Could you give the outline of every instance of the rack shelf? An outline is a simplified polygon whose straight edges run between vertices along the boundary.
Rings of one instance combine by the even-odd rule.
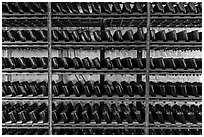
[[[101,27],[101,26],[104,22],[106,25],[106,27],[145,27],[146,23],[146,16],[143,20],[143,17],[135,18],[130,17],[128,18],[116,18],[112,17],[106,18],[104,21],[104,18],[71,18],[63,18],[61,19],[57,17],[58,18],[56,18],[52,20],[53,24],[53,27]]]
[[[16,127],[16,126],[11,127],[13,126],[2,126],[2,128],[9,129],[47,129],[50,127],[46,126],[41,126],[43,127],[39,126],[33,126],[35,127],[25,125],[21,127],[21,126]]]
[[[23,20],[21,21],[28,20],[26,21],[30,20],[28,21],[35,20],[40,20],[38,21],[43,20],[47,20],[47,17],[31,17],[33,18],[22,16],[24,17],[18,17],[14,16],[16,17],[2,17],[2,21],[7,20],[13,20],[11,21],[15,20],[19,20],[17,21]]]
[[[117,73],[124,74],[128,73],[129,74],[141,73],[144,74],[145,72],[145,70],[143,69],[104,69],[106,68],[100,69],[88,69],[82,68],[84,69],[53,69],[53,73],[58,74],[63,73],[67,73],[65,74],[70,73],[70,74],[74,73],[78,73],[85,74],[83,73],[92,74],[96,73],[101,74],[113,74]],[[46,69],[2,69],[2,72],[5,73],[5,72],[8,73],[25,73],[23,72],[32,73],[44,73],[49,71]]]
[[[139,13],[127,14],[128,13],[118,14],[107,14],[103,13],[101,14],[97,14],[93,13],[87,14],[79,13],[81,14],[53,14],[52,17],[54,19],[61,17],[61,18],[64,17],[64,18],[69,17],[82,19],[81,18],[95,19],[108,18],[106,19],[113,17],[117,19],[130,17],[146,17],[146,13],[141,13],[143,14]]]
[[[102,45],[103,44],[98,43],[100,45],[97,45],[97,43],[92,44],[79,44],[79,45],[75,43],[73,44],[62,44],[61,46],[59,42],[59,44],[55,43],[53,43],[52,46],[53,49],[69,49],[67,48],[76,49],[104,49],[102,48],[109,49],[146,49],[146,46],[141,43],[132,44],[128,43],[122,43],[119,45],[110,43],[110,45],[106,44]],[[185,49],[202,49],[202,45],[198,44],[193,45],[177,45],[169,44],[171,45],[159,44],[152,44],[150,47],[150,49]],[[20,46],[18,45],[2,45],[2,48],[5,49],[10,49],[15,48],[13,49],[28,48],[26,49],[33,48],[48,48],[48,46],[46,44],[42,45],[37,45],[39,44],[34,45],[28,44],[23,44],[23,42]]]
[[[18,45],[16,46],[21,45],[46,45],[49,43],[47,42],[41,42],[43,41],[35,42],[29,41],[23,42],[18,41],[14,42],[2,42],[2,45]]]
[[[41,121],[42,122],[34,123],[30,122],[26,123],[13,123],[9,122],[5,123],[2,123],[2,127],[11,128],[19,128],[19,127],[23,128],[27,127],[28,128],[43,128],[48,127],[48,123],[44,123]]]
[[[19,16],[17,17],[21,16],[19,17],[23,16],[23,17],[27,16],[28,18],[28,16],[32,18],[34,16],[47,16],[47,14],[38,13],[32,14],[27,13],[21,14],[15,14],[17,13],[13,14],[3,13],[2,16],[5,17],[14,17]]]
[[[146,48],[145,45],[144,45],[141,43],[135,43],[135,46],[134,44],[126,43],[122,43],[118,45],[116,44],[110,43],[110,45],[106,44],[102,45],[103,44],[98,43],[98,46],[97,43],[87,44],[88,45],[84,44],[80,45],[76,44],[60,45],[54,43],[52,46],[53,49],[65,49],[69,48],[76,49],[82,48],[83,49],[103,49],[101,48],[110,49],[144,49]]]
[[[53,127],[57,128],[60,127],[64,127],[69,128],[67,127],[76,128],[99,128],[103,127],[104,128],[139,128],[144,127],[144,124],[139,124],[138,122],[134,122],[130,124],[131,123],[124,122],[120,123],[120,124],[116,122],[112,122],[111,124],[107,124],[106,122],[102,122],[99,124],[94,123],[96,122],[92,122],[88,124],[84,122],[77,123],[71,122],[73,123],[66,123],[63,122],[59,123],[53,124]]]
[[[178,126],[180,127],[151,127],[151,129],[202,129],[202,127],[182,127]]]
[[[34,20],[32,19],[37,20],[47,20],[47,15],[45,14],[4,14],[6,13],[2,14],[2,20],[14,20],[12,19],[17,20],[24,20],[22,19],[27,20]]]
[[[171,128],[169,127],[174,128],[190,128],[194,127],[197,128],[201,128],[202,127],[202,123],[193,124],[191,123],[182,124],[180,123],[173,124],[165,122],[167,123],[163,124],[162,124],[158,122],[155,122],[155,124],[151,124],[150,122],[150,127],[153,128],[151,127],[155,127],[159,128],[157,127],[162,128]]]
[[[151,13],[151,17],[152,15],[151,19],[202,19],[202,13],[194,14],[190,13],[186,14],[182,13],[175,13],[177,14],[169,13],[164,14],[158,13]]]
[[[146,17],[146,13],[135,13],[129,14],[125,13],[121,14],[107,14],[103,13],[99,14],[92,13],[88,14],[81,13],[77,14],[63,14],[59,13],[57,14],[52,14],[53,18],[60,17],[74,17],[76,18],[81,17],[81,18],[85,17],[92,18],[90,17],[94,18],[109,17],[121,18],[122,17],[136,17],[140,16],[139,17],[143,16]],[[167,13],[163,14],[159,13],[151,13],[152,19],[159,19],[157,18],[161,19],[160,17],[167,19],[169,19],[169,17],[178,19],[178,17],[182,19],[196,19],[194,18],[199,19],[197,18],[202,19],[202,13],[195,14],[191,14],[187,13],[189,14],[178,13],[180,14],[176,13],[178,14]]]
[[[146,42],[141,41],[127,42],[129,41],[125,42],[95,42],[97,41],[89,42],[67,42],[61,41],[63,42],[53,42],[53,45],[67,45],[65,46],[69,45],[76,46],[92,45],[96,46],[101,45],[105,46],[104,45],[108,47],[109,45],[113,46],[112,45],[116,47],[116,46],[120,47],[118,46],[125,45],[137,45],[135,46],[140,45],[146,44]]]
[[[173,17],[167,16],[156,16],[154,17],[155,16],[151,17],[151,27],[202,27],[202,16],[192,16],[194,17],[188,16],[171,16]]]
[[[175,45],[179,47],[180,46],[192,46],[190,45],[195,46],[202,46],[202,42],[191,41],[187,42],[183,41],[176,42],[172,41],[162,42],[164,41],[151,41],[151,46],[157,45],[168,46],[174,46]]]
[[[2,73],[25,73],[23,72],[32,73],[43,73],[48,72],[48,69],[2,69]]]
[[[59,16],[55,17],[52,17],[53,20],[77,20],[75,19],[80,20],[93,20],[91,19],[96,20],[104,20],[104,18],[104,17],[96,15],[98,16],[95,16],[91,17],[93,16],[86,16],[90,14],[88,14],[82,17],[81,16],[77,16],[77,14],[76,14],[71,18],[66,16],[64,17],[57,17]],[[105,18],[105,20],[140,20],[144,19],[142,20],[146,19],[146,16],[140,17],[141,18],[136,18],[131,16],[127,16],[127,15],[131,15],[132,14],[127,14],[123,17],[117,15],[111,16],[111,14],[109,15],[110,14],[106,14],[109,16]]]
[[[192,45],[194,44],[190,45],[188,45],[182,44],[184,45],[180,44],[182,45],[177,44],[179,45],[174,44],[176,45],[170,44],[165,44],[167,45],[163,44],[152,44],[150,47],[150,49],[157,49],[155,50],[162,49],[202,49],[202,45],[198,44]]]
[[[47,50],[48,46],[46,44],[44,45],[40,45],[36,44],[36,45],[27,44],[23,45],[23,42],[20,46],[18,45],[9,45],[11,44],[7,45],[6,44],[1,46],[3,47],[1,48],[6,49],[13,49],[11,48],[15,49],[19,49],[23,48],[21,49],[28,48],[26,49],[33,48],[37,48],[35,49],[40,48],[44,48],[42,49],[46,48]]]
[[[63,96],[65,95],[61,95],[59,96],[55,96],[54,95],[53,100],[85,100],[115,100],[138,100],[142,101],[146,98],[145,97],[139,96],[132,97],[126,96],[121,97],[115,96],[111,97],[105,96],[99,97],[95,96],[87,97],[85,95],[78,97],[72,95],[68,97]],[[202,97],[192,97],[194,96],[184,97],[181,96],[175,97],[170,96],[166,97],[157,96],[155,97],[150,97],[150,101],[155,101],[153,102],[160,101],[176,101],[180,100],[188,102],[200,102],[202,101]],[[1,100],[6,101],[20,101],[25,100],[23,101],[30,100],[35,100],[42,101],[46,99],[48,99],[48,97],[44,96],[37,96],[33,97],[29,96],[21,97],[23,96],[12,97],[6,96],[1,98],[3,99]]]
[[[82,74],[86,73],[87,74],[95,74],[93,73],[102,74],[116,74],[114,73],[121,74],[145,74],[145,69],[108,69],[102,68],[104,69],[89,69],[91,70],[87,69],[53,69],[53,73],[56,74],[64,73],[68,74],[67,73],[71,74],[75,73]]]
[[[16,101],[20,100],[18,101],[27,100],[33,100],[31,101],[35,100],[42,101],[47,101],[44,99],[48,99],[48,97],[44,96],[33,96],[35,97],[31,96],[24,96],[26,97],[18,96],[13,97],[9,96],[5,96],[1,98],[3,99],[1,100],[6,101],[12,101],[12,100]]]
[[[47,27],[2,27],[2,30],[47,30]]]
[[[183,73],[186,74],[190,74],[194,73],[197,74],[201,74],[202,73],[202,69],[197,70],[193,69],[186,69],[188,70],[180,69],[175,69],[177,70],[169,69],[150,69],[150,74],[159,74],[157,73],[164,74],[168,73],[179,74]]]
[[[145,49],[146,47],[145,42],[137,41],[133,42],[53,42],[52,47],[53,48],[92,48],[96,49],[105,48],[126,48],[130,49],[134,48],[139,49]],[[202,42],[152,42],[150,48],[202,48]],[[49,43],[45,42],[34,42],[28,41],[26,42],[3,42],[2,44],[2,48],[48,48],[47,44]]]
[[[196,97],[192,96],[186,97],[181,96],[175,97],[169,96],[165,97],[157,96],[156,94],[156,97],[150,97],[150,101],[156,101],[154,102],[159,101],[179,101],[177,100],[181,101],[185,101],[190,102],[188,101],[195,102],[201,102],[202,101],[202,97],[200,96],[201,97]]]
[[[83,129],[102,129],[100,128],[105,129],[144,129],[144,126],[139,127],[135,127],[123,126],[102,126],[104,127],[97,126],[99,127],[95,126],[90,126],[92,127],[88,126],[82,126],[84,127],[80,126],[67,127],[65,126],[57,125],[52,127],[54,128],[52,129],[80,129],[78,128]]]
[[[131,97],[127,96],[121,97],[116,96],[110,97],[105,96],[99,97],[95,96],[87,97],[85,95],[83,96],[78,97],[74,96],[67,97],[63,96],[57,96],[59,97],[54,96],[53,99],[54,100],[61,100],[65,101],[70,100],[115,100],[113,101],[118,100],[131,100],[135,101],[135,100],[137,101],[138,100],[142,101],[146,98],[139,96]]]

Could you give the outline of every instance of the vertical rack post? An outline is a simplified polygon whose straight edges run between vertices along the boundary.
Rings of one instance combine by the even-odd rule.
[[[51,22],[52,24],[51,19],[51,2],[48,2],[48,19],[47,23],[48,29],[48,36],[47,34],[48,38],[47,36],[48,40],[48,108],[49,106],[48,110],[48,114],[49,120],[48,118],[49,122],[48,120],[49,126],[49,135],[52,135],[52,46],[51,29],[52,26]]]
[[[145,134],[148,135],[149,133],[149,101],[150,103],[149,96],[149,89],[150,91],[149,84],[150,86],[149,82],[150,76],[149,77],[150,71],[150,20],[151,22],[150,15],[150,4],[152,3],[148,2],[147,3],[147,33],[146,38],[147,36],[146,40],[147,38],[146,49],[146,87],[145,102]]]
[[[105,58],[105,50],[106,49],[102,48],[100,50],[100,61],[103,61]],[[101,27],[101,35],[103,35],[105,30],[105,20],[103,20]],[[100,74],[100,83],[104,83],[105,79],[105,75],[104,74]]]

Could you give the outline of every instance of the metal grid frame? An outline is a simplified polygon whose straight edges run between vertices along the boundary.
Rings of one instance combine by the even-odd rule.
[[[147,4],[147,12],[143,14],[139,14],[134,16],[123,15],[128,17],[129,23],[123,25],[123,16],[117,18],[113,18],[109,16],[106,21],[101,24],[101,20],[107,15],[100,16],[102,17],[96,19],[100,21],[99,27],[100,26],[102,30],[106,27],[102,26],[105,22],[110,27],[114,26],[114,19],[120,19],[119,25],[122,26],[129,24],[128,26],[134,26],[134,23],[139,21],[135,20],[135,17],[142,16],[142,20],[139,24],[140,27],[147,27],[147,40],[141,43],[140,47],[137,42],[138,47],[134,47],[135,42],[131,43],[113,43],[113,48],[117,48],[117,44],[124,45],[130,44],[132,48],[141,49],[139,48],[146,49],[146,69],[137,71],[137,70],[132,71],[131,73],[139,72],[138,75],[137,81],[141,81],[141,74],[146,74],[146,92],[145,97],[140,97],[126,98],[130,100],[138,99],[145,102],[145,123],[137,127],[133,126],[128,127],[128,125],[124,128],[145,128],[145,134],[148,135],[149,133],[149,128],[185,128],[185,126],[177,127],[170,126],[168,127],[156,127],[149,123],[149,102],[155,99],[149,96],[149,78],[150,74],[157,73],[167,73],[160,70],[150,70],[150,49],[154,48],[158,49],[163,48],[192,48],[190,45],[195,45],[193,48],[197,48],[202,49],[202,43],[200,42],[186,43],[168,42],[169,45],[165,45],[168,43],[160,42],[150,42],[150,27],[158,26],[162,27],[163,26],[165,27],[177,24],[176,27],[182,27],[181,22],[178,17],[170,14],[165,16],[161,17],[157,14],[150,14],[150,8],[151,4],[149,1]],[[59,124],[57,125],[52,122],[52,101],[54,100],[67,99],[72,100],[77,99],[78,101],[79,98],[56,97],[52,96],[52,74],[69,73],[71,74],[76,73],[83,74],[88,72],[92,75],[93,71],[82,71],[84,70],[72,71],[56,70],[52,69],[52,49],[59,48],[63,50],[63,48],[74,48],[74,44],[81,44],[82,49],[87,43],[71,43],[61,42],[57,43],[52,41],[51,33],[52,29],[52,23],[55,27],[55,19],[61,19],[58,17],[61,17],[68,20],[70,26],[75,26],[69,20],[79,19],[79,21],[83,20],[87,20],[89,26],[92,16],[88,18],[84,19],[82,14],[75,18],[69,17],[62,15],[55,17],[53,17],[57,15],[52,15],[51,2],[48,2],[48,15],[36,15],[37,19],[47,20],[47,24],[48,42],[39,42],[35,43],[31,42],[25,43],[17,43],[19,42],[11,43],[3,43],[3,48],[10,52],[13,52],[9,49],[12,48],[48,48],[48,69],[43,70],[35,69],[36,72],[42,71],[43,72],[48,72],[48,97],[37,98],[43,100],[48,99],[49,115],[49,121],[47,126],[43,127],[39,125],[38,128],[49,128],[49,134],[52,136],[53,126],[56,125],[56,128],[65,128]],[[191,27],[201,27],[202,21],[202,16],[197,17],[191,16],[185,16],[180,20],[185,19],[184,26]],[[28,17],[33,15],[31,14],[27,15],[23,15],[16,18],[16,15],[11,18],[6,18],[7,16],[12,17],[9,15],[4,15],[3,20],[13,19],[22,20]],[[101,59],[105,58],[104,53],[106,49],[105,45],[111,43],[105,43],[101,42],[101,47],[95,47],[100,49],[100,57]],[[11,101],[17,100],[21,101],[25,101],[25,98],[6,98],[6,97],[2,99],[5,101],[7,100]],[[100,71],[96,71],[96,73],[100,73],[101,77],[100,78],[102,83],[106,73],[104,69]],[[175,71],[169,70],[169,73],[175,72],[182,73],[192,73],[187,70],[173,70]],[[107,73],[114,74],[123,74],[128,72],[122,72],[114,70]],[[201,101],[201,98],[194,98],[189,101]],[[141,58],[142,54],[141,50],[138,50],[138,57]],[[193,20],[198,25],[190,24],[189,20]],[[201,73],[201,70],[192,70],[193,73]],[[27,126],[27,128],[35,128],[35,126],[25,125],[21,126]],[[12,128],[16,128],[11,125],[5,125],[5,127]],[[41,46],[26,46],[26,45],[37,44]],[[13,72],[12,70],[2,70],[8,73]],[[162,23],[158,24],[158,19],[163,19]],[[185,101],[190,99],[179,98],[180,100]],[[21,72],[35,72],[32,70],[29,71],[25,70]],[[63,47],[64,43],[65,44],[70,44],[70,46]],[[101,100],[109,100],[109,98],[101,98]],[[109,127],[112,128],[123,128],[125,127]],[[82,26],[86,26],[88,24],[79,24]],[[192,124],[190,124],[187,127],[191,128]],[[118,47],[121,48],[128,48],[123,46]],[[171,19],[178,19],[172,22]],[[25,27],[19,27],[21,29],[25,29]],[[85,101],[85,97],[80,99]],[[198,128],[202,127],[194,127],[194,124],[192,128]],[[24,128],[22,127],[17,125],[18,128]],[[63,23],[59,23],[64,27]],[[35,21],[35,18],[30,19]],[[29,23],[30,20],[25,20]],[[20,72],[17,69],[16,73]],[[92,22],[91,24],[93,27],[94,25]],[[43,29],[47,29],[44,26]],[[99,43],[93,43],[97,45]],[[11,77],[8,75],[8,79]],[[77,128],[76,126],[71,128]],[[34,98],[28,98],[31,99],[36,99]],[[91,128],[89,127],[83,127],[86,128]],[[2,29],[7,29],[6,27]],[[18,45],[23,45],[20,47]],[[165,99],[168,100],[168,97]],[[26,27],[28,29],[30,27]],[[15,44],[16,46],[12,45]],[[59,45],[63,44],[62,46]],[[117,99],[120,100],[120,98]],[[177,100],[177,98],[174,99]]]

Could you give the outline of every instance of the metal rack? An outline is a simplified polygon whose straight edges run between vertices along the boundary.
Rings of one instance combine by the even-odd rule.
[[[172,97],[174,98],[166,97],[152,97],[149,95],[150,89],[149,90],[150,82],[150,74],[168,74],[166,73],[183,74],[192,73],[197,74],[201,74],[203,70],[197,70],[191,69],[187,70],[179,69],[175,70],[169,69],[161,70],[163,69],[150,69],[150,49],[177,49],[190,48],[202,49],[202,42],[174,42],[152,41],[150,39],[150,31],[151,27],[160,27],[173,26],[182,27],[183,25],[189,27],[202,27],[202,14],[192,15],[187,15],[183,14],[179,15],[169,14],[160,14],[150,13],[150,7],[151,3],[147,2],[147,12],[140,14],[124,14],[118,15],[110,14],[92,14],[88,15],[84,14],[52,14],[51,6],[51,2],[48,2],[48,15],[40,14],[14,14],[16,15],[8,14],[3,14],[3,21],[6,20],[10,21],[14,20],[23,21],[26,19],[27,22],[34,20],[47,20],[47,27],[40,27],[43,29],[47,29],[48,42],[3,42],[2,45],[3,49],[9,50],[13,48],[39,48],[48,49],[48,69],[3,69],[3,73],[10,74],[32,73],[35,74],[48,73],[48,97],[2,97],[2,101],[25,101],[40,100],[38,101],[48,100],[48,104],[49,122],[46,124],[36,123],[38,124],[8,124],[6,123],[1,126],[4,128],[49,128],[49,134],[52,135],[53,129],[64,128],[96,128],[127,129],[139,128],[140,129],[145,129],[145,134],[149,135],[149,128],[201,128],[203,124],[189,124],[185,125],[181,124],[167,125],[149,123],[149,104],[153,101],[176,101],[180,100],[184,102],[202,102],[202,97]],[[119,124],[108,124],[102,123],[101,125],[97,124],[87,124],[83,123],[77,124],[72,123],[68,124],[60,123],[54,124],[52,120],[52,105],[53,101],[59,101],[62,100],[76,101],[96,100],[101,100],[127,101],[145,101],[145,122],[142,124],[137,123],[129,124],[125,123]],[[105,79],[105,74],[137,74],[137,81],[142,81],[142,75],[146,75],[146,93],[144,97],[137,96],[133,97],[81,97],[67,97],[61,96],[55,97],[52,93],[52,75],[56,75],[55,74],[63,76],[63,74],[100,74],[100,82],[103,83]],[[52,66],[52,49],[62,50],[65,49],[100,49],[100,60],[105,59],[105,51],[111,49],[137,49],[137,57],[142,59],[142,54],[141,50],[146,50],[146,69],[110,69],[112,70],[104,69],[53,69]],[[51,32],[54,27],[82,27],[80,26],[87,27],[87,26],[94,27],[100,27],[102,31],[107,27],[112,27],[116,26],[121,27],[147,27],[147,33],[146,41],[122,42],[62,42],[64,41],[54,42],[52,40]],[[19,29],[18,27],[5,27],[2,29]],[[20,29],[30,29],[28,27],[20,27]],[[192,20],[195,24],[191,24]]]
[[[151,13],[151,20],[150,27],[154,29],[156,27],[162,27],[160,28],[167,27],[202,27],[202,14],[187,14],[189,15],[181,14],[173,14],[167,13],[163,14],[155,13]],[[150,49],[160,50],[161,49],[169,50],[174,49],[174,50],[179,49],[197,49],[202,50],[202,42],[195,42],[197,41],[191,42],[193,41],[189,42],[182,41],[178,42],[170,41],[165,42],[163,41],[151,41],[150,39]],[[173,124],[166,122],[164,125],[158,122],[153,123],[149,123],[148,127],[152,129],[183,129],[187,128],[192,129],[198,129],[202,128],[202,123],[194,124],[190,123],[184,124],[179,123]],[[147,104],[149,104],[153,102],[179,102],[177,101],[184,102],[202,102],[202,97],[195,97],[191,96],[187,97],[180,97],[182,96],[175,97],[165,96],[167,97],[158,96],[158,95],[155,97],[151,97],[147,100]],[[166,74],[193,74],[202,74],[202,70],[194,70],[190,69],[186,70],[182,69],[173,70],[167,69],[164,70],[160,69],[149,69],[150,73],[145,75]],[[145,119],[149,119],[149,109],[147,108],[146,112],[148,112]],[[149,85],[149,79],[145,82]],[[150,56],[147,56],[147,60],[149,60]],[[148,90],[147,91],[149,90],[149,86],[147,86]],[[149,48],[147,51],[148,52]]]
[[[48,14],[4,14],[3,12],[2,19],[2,30],[30,30],[32,29],[37,30],[41,29],[45,30],[49,30],[48,26],[42,25],[44,26],[32,26],[31,22],[34,23],[38,22],[42,23],[40,24],[48,22],[49,16],[48,18]],[[49,43],[44,41],[32,42],[33,41],[21,42],[17,41],[19,42],[2,42],[2,47],[6,52],[8,57],[12,56],[13,49],[34,49],[32,48],[41,49],[47,49]],[[11,129],[49,129],[49,125],[48,123],[44,123],[41,121],[34,123],[31,121],[24,123],[19,122],[15,123],[7,122],[6,123],[2,123],[2,128]],[[7,74],[6,75],[8,81],[12,81],[12,75],[19,74],[24,74],[22,75],[31,74],[46,74],[48,71],[48,69],[38,69],[34,70],[30,69],[22,70],[24,69],[2,69],[3,75]],[[30,102],[35,101],[42,102],[46,102],[49,100],[48,97],[40,96],[25,96],[27,97],[19,96],[14,96],[16,97],[8,96],[4,96],[6,97],[2,97],[2,101],[7,102]],[[9,24],[11,23],[15,23],[13,25]]]

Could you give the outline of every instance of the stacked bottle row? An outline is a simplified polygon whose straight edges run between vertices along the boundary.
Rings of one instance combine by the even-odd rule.
[[[55,129],[53,135],[144,135],[144,130],[142,129],[57,129],[56,131]]]
[[[144,130],[140,129],[54,129],[53,131],[53,135],[144,135]],[[44,129],[11,129],[3,129],[3,135],[48,135],[48,130]]]
[[[142,13],[147,12],[147,7],[146,3],[137,2],[133,3],[128,2],[122,3],[114,2],[116,3],[101,3],[103,2],[97,3],[84,3],[86,2],[80,3],[73,2],[71,3],[64,3],[60,2],[58,3],[52,3],[52,13],[57,14],[57,13],[68,14],[120,14],[125,14]],[[170,13],[177,14],[175,13],[190,14],[195,14],[202,13],[202,4],[200,3],[188,2],[190,3],[181,3],[183,2],[177,3],[168,2],[170,3],[162,3],[158,2],[156,3],[151,5],[150,11],[153,13],[163,13],[161,14]],[[40,3],[34,2],[8,2],[2,4],[3,13],[15,14],[18,13],[23,14],[30,13],[32,14],[36,13],[40,13],[45,14],[47,11],[47,7],[46,3],[38,2]],[[79,10],[81,9],[82,11]]]
[[[3,2],[2,5],[2,9],[3,13],[14,14],[37,14],[35,13],[42,14],[46,14],[47,12],[47,4],[43,2]]]
[[[121,123],[126,122],[131,123],[135,122],[142,123],[144,122],[145,109],[144,105],[140,102],[125,104],[122,103],[118,104],[113,103],[109,104],[107,104],[104,102],[99,102],[91,104],[89,103],[83,104],[79,103],[73,104],[72,103],[64,104],[63,102],[56,105],[53,104],[54,106],[52,118],[53,118],[54,123],[62,122],[64,123],[68,123],[72,122],[77,123],[83,122],[88,123],[93,122],[97,124],[102,123],[100,122],[105,122],[109,124],[113,122]]]
[[[152,123],[158,122],[162,124],[168,123],[175,124],[181,123],[184,124],[191,123],[193,124],[202,123],[202,104],[199,105],[195,104],[187,104],[179,105],[175,104],[172,106],[168,105],[170,104],[165,104],[163,107],[161,104],[157,104],[153,105],[150,104],[149,108],[150,110],[150,117],[149,122]]]
[[[151,82],[150,80],[150,95],[155,97],[155,96],[159,95],[163,97],[169,96],[176,97],[180,96],[187,97],[192,96],[197,97],[202,96],[202,83],[196,82],[191,83],[189,82],[183,82],[185,83],[178,82],[174,83],[170,82],[165,83],[163,82]]]
[[[113,103],[110,105],[111,104],[106,104],[103,102],[98,102],[91,105],[87,103],[83,105],[81,103],[71,104],[73,103],[64,104],[63,102],[55,105],[53,102],[53,107],[52,111],[53,122],[56,123],[60,122],[67,123],[71,122],[78,123],[83,122],[87,123],[94,122],[98,124],[102,122],[106,122],[108,124],[115,122],[119,123],[126,122],[131,123],[136,122],[143,123],[144,121],[144,115],[145,109],[143,104],[138,102],[135,104],[131,103],[127,105],[123,104],[117,104]],[[3,123],[8,122],[15,123],[19,122],[23,123],[27,123],[28,121],[32,121],[32,123],[36,123],[40,121],[44,123],[48,122],[48,111],[45,103],[40,104],[34,103],[30,104],[26,103],[22,104],[19,103],[13,104],[8,103],[3,105],[2,117],[2,121]]]
[[[140,129],[56,129],[53,131],[53,135],[144,135],[144,130]],[[201,135],[202,133],[202,129],[150,129],[150,135]],[[3,129],[2,132],[3,135],[47,135],[48,133],[49,132],[45,129],[28,129]]]
[[[46,104],[44,103],[41,104],[37,103],[25,103],[23,104],[18,102],[15,104],[7,103],[2,106],[2,122],[5,123],[7,122],[16,123],[20,121],[23,123],[28,123],[26,122],[32,121],[32,123],[38,123],[40,121],[44,122],[42,123],[47,123],[48,121],[48,109]]]
[[[25,81],[23,82],[16,81],[11,83],[10,81],[6,81],[8,82],[3,82],[2,85],[2,96],[13,96],[11,97],[20,96],[18,95],[23,96],[28,96],[30,95],[34,97],[35,96],[39,96],[43,95],[44,96],[48,96],[48,86],[47,82],[43,81],[42,82],[38,82],[34,81],[30,82]]]
[[[99,31],[99,30],[94,31],[93,33],[88,30],[83,31],[75,30],[70,31],[66,30],[53,30],[52,33],[52,40],[56,42],[61,41],[70,42],[68,41],[80,42],[84,42],[82,41],[89,42],[93,41],[100,42],[105,41],[112,42],[117,41],[115,42],[131,41],[129,42],[138,41],[145,41],[146,39],[146,32],[145,34],[142,28],[138,28],[137,32],[133,33],[133,31],[131,30],[127,30],[123,35],[121,30],[117,30],[111,34],[110,30]],[[179,41],[183,41],[187,42],[192,41],[200,42],[202,39],[202,32],[198,32],[198,30],[193,30],[195,31],[188,32],[185,30],[178,32],[175,30],[170,31],[166,33],[165,30],[161,30],[156,33],[155,30],[151,30],[151,40],[154,41],[173,41],[177,42]],[[24,42],[29,41],[35,42],[38,41],[47,41],[47,31],[45,30],[5,30],[3,31],[2,32],[2,42],[7,41],[13,42],[18,41]]]
[[[57,130],[54,130],[54,135],[144,135],[144,130],[140,129],[61,129]],[[150,135],[201,135],[202,133],[202,129],[150,129]]]
[[[189,2],[187,3],[181,2],[177,3],[175,2],[171,2],[165,3],[157,2],[153,4],[151,4],[150,11],[152,13],[160,13],[161,15],[167,13],[172,13],[176,15],[177,14],[181,14],[179,13],[186,14],[195,14],[202,13],[202,3]]]
[[[17,20],[9,20],[3,19],[2,22],[2,27],[36,27],[34,28],[39,27],[46,27],[47,25],[47,20],[45,19],[40,19],[39,17],[39,20],[34,19],[26,20],[23,19],[19,20],[21,19]],[[10,41],[13,40],[12,35],[10,40],[10,37],[8,40],[7,34],[4,33],[10,33],[8,32],[3,31],[2,34],[3,38],[2,36],[2,42],[6,41]],[[30,36],[26,36],[28,35],[25,36],[27,41],[28,39],[29,41]],[[23,40],[19,38],[18,41],[22,41]],[[30,40],[35,40],[35,38],[34,36],[33,39]],[[38,39],[40,40],[42,38],[44,38],[42,37],[40,38]],[[35,37],[37,38],[40,36]],[[17,41],[16,38],[15,40]],[[32,35],[32,32],[31,33]]]
[[[48,135],[48,130],[44,129],[9,129],[3,128],[2,131],[2,135]]]
[[[149,132],[150,135],[202,135],[202,129],[150,129]]]
[[[138,68],[142,69],[146,68],[146,58],[133,58],[129,57],[120,59],[120,57],[119,57],[112,59],[108,57],[100,61],[98,57],[94,58],[95,59],[90,59],[87,57],[81,59],[78,57],[71,58],[65,57],[53,57],[52,60],[52,65],[54,69],[58,69],[62,68],[67,69],[72,68],[77,69],[84,68],[89,69],[93,68],[100,69],[104,68],[111,69],[117,68],[118,69],[123,69],[127,68],[129,69]],[[202,58],[152,58],[150,60],[150,68],[153,69],[175,69],[173,70],[180,69],[193,69],[197,70],[202,68]],[[23,57],[12,57],[8,58],[4,57],[2,59],[2,68],[9,68],[13,69],[18,68],[24,69],[29,68],[36,69],[38,68],[47,69],[48,65],[48,58],[46,57],[29,57],[31,58]]]
[[[91,104],[89,103],[82,104],[76,102],[75,104],[71,103],[64,103],[62,102],[57,104],[53,103],[52,114],[54,124],[55,123],[75,123],[75,124],[83,122],[88,123],[94,123],[98,124],[104,121],[106,124],[110,124],[114,122],[121,123],[126,122],[131,123],[136,122],[140,123],[140,124],[144,122],[145,111],[145,107],[141,102],[131,103],[123,103],[117,104],[112,102],[112,103],[107,104],[103,102],[95,102]],[[170,105],[168,104],[162,105],[158,103],[149,106],[150,111],[149,115],[150,115],[149,119],[150,123],[158,122],[162,124],[168,123],[175,124],[180,124],[178,123],[184,124],[189,123],[196,124],[202,122],[202,104],[198,105],[199,104],[186,104],[178,105],[179,104]],[[46,124],[48,120],[48,111],[45,103],[40,104],[34,103],[31,104],[27,103],[22,104],[18,103],[14,104],[7,103],[2,106],[2,122],[4,123],[8,122],[15,123],[19,122],[23,123],[27,123],[28,121],[32,121],[33,123],[37,123],[41,121]]]
[[[147,12],[147,7],[146,3],[138,2],[132,3],[128,2],[122,3],[114,2],[116,3],[89,3],[91,4],[85,3],[80,3],[82,4],[76,3],[71,3],[63,5],[59,3],[52,3],[52,8],[53,8],[52,12],[56,14],[59,13],[68,14],[66,13],[78,14],[82,13],[83,14],[93,14],[91,13],[99,14],[103,13],[110,14],[125,14],[142,13]],[[156,3],[151,5],[150,11],[153,13],[164,13],[162,14],[169,13],[174,13],[172,14],[180,13],[187,14],[191,13],[195,14],[202,13],[202,7],[201,3],[195,3],[191,2],[187,3],[172,3],[172,2],[161,4],[163,3],[158,2]],[[79,11],[79,6],[80,8],[81,6],[82,12]],[[90,10],[89,6],[91,6],[91,9],[93,10]],[[111,8],[112,6],[112,10]]]
[[[73,96],[79,97],[84,95],[87,97],[95,96],[100,97],[105,96],[109,97],[116,96],[121,97],[126,96],[133,97],[138,95],[142,98],[145,94],[145,82],[141,81],[142,82],[137,82],[133,81],[129,82],[124,81],[120,82],[115,81],[111,82],[106,81],[102,84],[98,81],[91,82],[91,81],[82,82],[80,81],[75,82],[71,81],[65,83],[62,81],[57,82],[53,81],[52,84],[52,91],[54,96],[61,96],[61,95],[66,97]],[[193,83],[187,82],[183,83],[179,82],[174,83],[170,82],[165,83],[161,82],[155,83],[157,82],[150,82],[150,95],[154,97],[159,95],[163,97],[169,96],[176,97],[180,96],[187,97],[193,96],[198,97],[202,95],[202,83],[195,82]],[[21,82],[17,81],[13,82],[7,81],[9,82],[3,82],[2,85],[3,89],[2,90],[2,96],[9,96],[13,97],[18,96],[22,96],[24,97],[29,96],[33,97],[38,96],[47,96],[48,94],[48,87],[47,82],[43,81],[42,82],[38,82],[34,81],[30,82],[25,81]]]
[[[35,42],[38,41],[47,41],[47,31],[45,30],[3,30],[2,33],[2,42],[7,41],[13,42],[18,41],[24,42],[29,41]]]
[[[55,14],[59,13],[68,14],[105,14],[122,14],[126,13],[127,14],[140,13],[144,13],[145,11],[144,9],[146,5],[145,3],[131,3],[125,2],[127,3],[121,3],[121,4],[117,2],[111,4],[112,6],[112,10],[108,3],[86,3],[84,2],[80,3],[76,3],[72,2],[74,3],[66,3],[62,5],[63,4],[57,3],[52,3],[52,12]],[[83,9],[81,13],[79,8]],[[121,8],[120,4],[124,6]],[[132,6],[134,7],[131,7]]]

